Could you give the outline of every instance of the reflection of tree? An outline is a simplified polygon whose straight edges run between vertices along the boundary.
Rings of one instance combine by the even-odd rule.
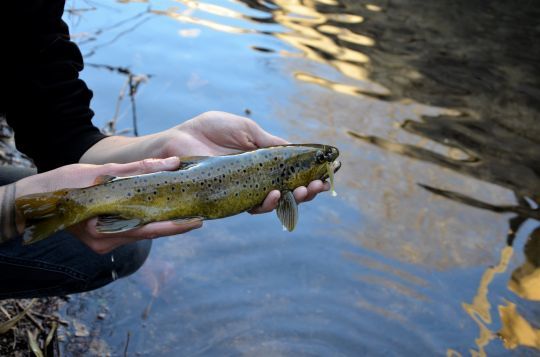
[[[523,316],[519,312],[516,304],[508,301],[498,306],[498,311],[501,322],[501,328],[496,334],[488,327],[493,321],[491,315],[491,305],[488,298],[489,286],[497,274],[505,273],[507,269],[514,250],[510,244],[501,251],[500,261],[496,266],[486,269],[481,279],[476,295],[471,303],[463,303],[463,307],[467,314],[475,321],[479,328],[479,337],[475,340],[478,350],[470,353],[475,356],[486,356],[485,348],[496,336],[503,340],[505,347],[512,349],[523,346],[540,349],[540,329],[535,327]],[[540,301],[540,228],[537,228],[530,236],[524,247],[525,260],[522,265],[514,270],[508,283],[509,289],[522,298],[529,300]],[[459,355],[456,351],[449,349],[447,355]]]
[[[530,236],[524,248],[525,260],[523,264],[514,270],[508,285],[509,289],[524,299],[540,301],[540,228],[537,228]]]
[[[540,228],[537,228],[529,237],[524,249],[525,260],[522,265],[514,270],[508,283],[508,288],[523,299],[536,301],[540,301]],[[499,306],[499,313],[501,317],[502,327],[498,334],[503,340],[506,347],[512,349],[521,346],[525,346],[540,349],[540,329],[534,326],[525,319],[519,312],[515,304],[509,302],[504,306]]]
[[[540,6],[504,1],[490,4],[460,0],[447,4],[417,0],[407,0],[396,3],[378,4],[375,9],[353,0],[323,1],[304,0],[267,2],[239,0],[249,7],[269,14],[272,20],[290,31],[269,33],[296,47],[309,59],[331,65],[348,77],[357,80],[357,86],[335,82],[307,73],[296,73],[297,79],[323,86],[340,93],[371,96],[381,100],[395,100],[409,98],[424,104],[458,109],[462,116],[423,117],[422,121],[406,120],[400,127],[407,132],[459,150],[468,156],[459,160],[416,146],[397,143],[379,137],[357,134],[352,135],[387,150],[439,165],[512,190],[518,199],[517,205],[500,207],[454,192],[423,185],[432,192],[463,203],[497,212],[515,212],[519,217],[538,218],[537,202],[540,189],[540,102],[537,89],[540,85],[539,67],[540,47],[536,40],[540,34],[537,19],[540,15]]]
[[[372,60],[371,77],[391,90],[394,96],[399,95],[432,105],[455,108],[464,113],[459,117],[424,117],[421,122],[410,120],[403,123],[401,128],[409,133],[427,138],[440,144],[461,150],[468,158],[459,160],[412,145],[397,143],[378,137],[353,133],[352,136],[387,150],[439,165],[472,177],[508,188],[514,192],[518,201],[516,206],[498,206],[477,200],[460,193],[424,185],[431,192],[465,204],[497,212],[514,212],[520,217],[539,218],[538,204],[540,191],[540,103],[536,89],[540,86],[540,76],[537,76],[540,47],[535,43],[540,31],[536,24],[540,8],[532,5],[519,7],[509,0],[487,5],[462,0],[443,5],[439,3],[409,0],[381,8],[385,11],[367,16],[365,23],[353,25],[352,31],[361,31],[376,39],[375,45],[364,50]],[[404,73],[418,73],[414,78],[408,77]],[[348,5],[353,6],[351,1],[343,1]]]

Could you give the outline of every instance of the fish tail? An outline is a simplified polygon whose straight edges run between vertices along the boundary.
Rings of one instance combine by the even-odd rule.
[[[17,209],[25,217],[27,225],[23,235],[23,245],[31,244],[39,241],[66,227],[77,222],[67,222],[66,216],[60,213],[59,206],[61,201],[69,191],[67,190],[62,190],[53,192],[40,194],[34,194],[21,197],[16,200],[15,204]]]

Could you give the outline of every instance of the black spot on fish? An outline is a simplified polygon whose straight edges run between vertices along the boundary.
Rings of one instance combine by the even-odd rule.
[[[167,201],[170,201],[171,198],[169,197],[167,197]]]
[[[237,192],[236,191],[235,196],[239,196],[239,193]]]
[[[257,184],[256,183],[255,188],[259,188],[259,185]]]
[[[183,188],[180,190],[183,192],[185,192],[185,189]]]
[[[171,188],[171,191],[175,191],[175,186],[171,186],[170,190]]]
[[[147,198],[148,201],[151,201],[151,197],[149,195]]]
[[[157,195],[157,191],[153,191],[153,194],[156,195]]]
[[[139,194],[141,191],[141,189],[139,188],[136,190]]]
[[[127,194],[128,197],[131,197],[132,194],[129,192]]]
[[[285,164],[281,163],[279,165],[280,168],[284,167],[284,165]]]
[[[92,198],[91,197],[88,201],[90,202],[88,203],[91,203],[95,200]]]
[[[263,164],[261,163],[258,164],[260,165],[258,166],[263,167]]]

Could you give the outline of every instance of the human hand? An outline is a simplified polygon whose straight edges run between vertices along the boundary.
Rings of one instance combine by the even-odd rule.
[[[104,139],[98,142],[83,155],[80,162],[96,163],[117,162],[127,162],[139,160],[149,157],[155,157],[162,158],[174,156],[209,156],[222,155],[251,150],[264,147],[289,144],[283,139],[272,135],[265,131],[256,123],[250,119],[223,112],[211,111],[202,114],[170,129],[154,134],[132,138],[115,136]],[[297,203],[311,201],[318,193],[329,190],[330,184],[316,179],[306,187],[302,186],[295,189],[293,193]],[[276,208],[280,197],[280,192],[274,189],[268,195],[260,207],[253,209],[250,213],[262,213],[269,212]]]
[[[209,156],[222,155],[251,150],[263,147],[289,144],[288,142],[263,130],[260,126],[250,119],[223,112],[214,111],[205,113],[183,123],[169,130],[167,134],[169,138],[163,147],[163,152],[158,155],[167,157],[175,155],[184,156]],[[310,201],[320,192],[329,190],[329,183],[316,180],[310,183],[307,187],[303,186],[296,188],[293,193],[297,203]],[[261,205],[249,212],[253,214],[270,212],[277,207],[281,194],[278,190],[272,190]]]
[[[147,159],[126,164],[109,164],[101,165],[79,164],[69,165],[44,173],[24,178],[16,183],[16,198],[29,194],[49,192],[65,188],[77,188],[91,186],[97,177],[102,175],[121,176],[139,175],[153,172],[174,170],[179,167],[180,161],[176,156],[165,159]],[[120,246],[143,239],[151,239],[159,237],[184,233],[202,226],[202,220],[188,223],[180,223],[167,221],[151,223],[129,231],[120,233],[98,233],[96,229],[97,217],[71,226],[68,230],[94,251],[101,254],[109,252]],[[23,217],[18,214],[17,221],[19,233],[23,232],[25,223]]]

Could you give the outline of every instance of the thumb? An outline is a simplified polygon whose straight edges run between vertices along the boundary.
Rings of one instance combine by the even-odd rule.
[[[289,142],[279,137],[273,135],[269,133],[256,124],[250,128],[251,130],[251,134],[254,140],[255,145],[260,148],[261,147],[266,147],[280,145],[284,145],[289,144]]]

